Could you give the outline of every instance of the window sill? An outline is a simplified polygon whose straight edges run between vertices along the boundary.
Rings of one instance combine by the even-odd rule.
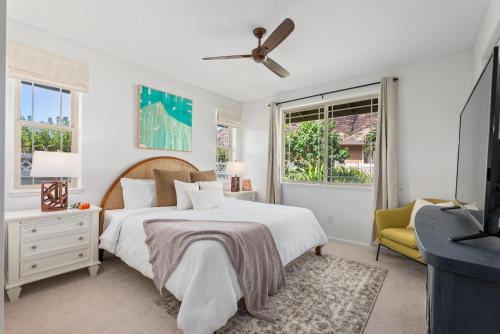
[[[40,196],[40,189],[24,189],[20,190],[13,190],[8,193],[12,197],[29,197]],[[78,194],[83,193],[84,189],[82,188],[71,188],[68,190],[70,195],[71,194]]]
[[[317,183],[301,182],[299,181],[295,182],[285,181],[281,181],[281,185],[296,187],[320,188],[339,189],[337,190],[346,189],[355,190],[368,191],[372,191],[373,187],[373,184],[362,184],[348,183],[344,184],[324,183]]]

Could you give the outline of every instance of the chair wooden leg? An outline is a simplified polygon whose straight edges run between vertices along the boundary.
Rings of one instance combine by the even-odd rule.
[[[319,246],[315,247],[315,254],[318,256],[322,256],[322,249],[324,245]]]
[[[381,244],[379,242],[376,256],[376,261],[378,261],[380,249],[381,248]]]

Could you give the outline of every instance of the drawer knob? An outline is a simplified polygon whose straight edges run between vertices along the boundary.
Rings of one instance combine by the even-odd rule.
[[[31,267],[33,269],[37,268],[37,265],[36,264],[32,264]]]
[[[37,231],[36,227],[35,229],[34,227],[31,231],[34,233],[38,232]]]
[[[78,225],[82,226],[84,223],[83,222],[79,222]]]
[[[79,253],[78,255],[79,257],[83,257],[83,253]]]
[[[58,220],[62,219],[60,218],[62,217],[57,217]]]
[[[34,251],[37,247],[36,245],[32,245],[31,247]]]
[[[81,236],[77,239],[81,241],[84,239],[83,236]]]

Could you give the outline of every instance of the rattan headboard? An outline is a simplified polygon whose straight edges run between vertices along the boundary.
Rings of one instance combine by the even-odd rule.
[[[138,162],[127,169],[115,179],[107,190],[102,199],[100,205],[102,209],[100,216],[99,235],[103,232],[104,214],[105,210],[120,209],[124,207],[122,189],[120,183],[120,179],[124,177],[138,179],[154,179],[153,169],[176,170],[186,169],[190,171],[195,171],[199,170],[195,166],[188,162],[179,158],[164,156],[160,156],[151,158]]]

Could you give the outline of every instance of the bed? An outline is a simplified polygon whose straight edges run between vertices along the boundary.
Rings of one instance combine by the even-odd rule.
[[[310,249],[315,249],[317,254],[321,254],[321,246],[327,242],[327,237],[312,212],[308,209],[252,202],[228,198],[225,207],[201,211],[187,210],[180,211],[173,207],[158,207],[128,210],[123,208],[123,198],[119,181],[122,177],[142,179],[153,179],[153,169],[176,170],[180,169],[197,170],[195,166],[186,161],[171,157],[158,157],[142,161],[134,165],[121,174],[112,184],[106,193],[101,203],[102,210],[100,225],[100,248],[117,256],[127,264],[149,278],[153,277],[143,224],[144,219],[177,219],[233,221],[250,221],[265,224],[270,230],[283,264],[288,264]],[[223,325],[236,313],[238,300],[242,297],[236,274],[222,245],[212,240],[197,241],[190,245],[176,269],[165,285],[166,289],[182,302],[177,319],[178,327],[187,334],[196,333],[212,333]]]

